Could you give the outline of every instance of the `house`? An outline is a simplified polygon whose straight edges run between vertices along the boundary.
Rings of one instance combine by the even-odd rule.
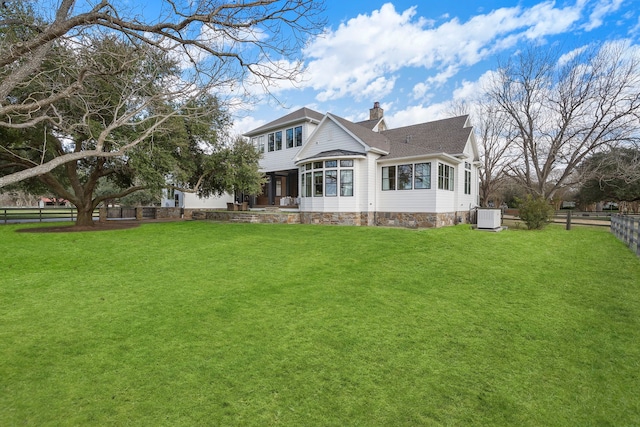
[[[264,153],[260,166],[268,179],[262,194],[252,199],[254,206],[286,206],[299,208],[302,223],[326,223],[364,225],[389,225],[419,227],[437,227],[469,221],[470,211],[478,205],[478,182],[479,153],[468,115],[392,129],[387,128],[383,110],[377,101],[370,111],[369,120],[355,123],[330,113],[322,114],[307,108],[300,109],[244,134]]]
[[[161,207],[175,207],[191,209],[218,209],[225,208],[228,203],[234,203],[234,196],[227,193],[217,196],[202,197],[194,193],[189,193],[177,190],[169,189],[164,189],[161,201]]]

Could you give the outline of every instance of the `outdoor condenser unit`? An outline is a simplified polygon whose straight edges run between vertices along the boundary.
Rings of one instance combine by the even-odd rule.
[[[486,209],[478,208],[477,215],[477,229],[497,229],[501,227],[501,209]]]

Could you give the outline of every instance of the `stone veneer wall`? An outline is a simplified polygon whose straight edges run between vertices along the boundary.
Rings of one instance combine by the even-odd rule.
[[[350,225],[363,226],[369,225],[368,220],[368,213],[348,212],[335,212],[331,213],[321,212],[300,212],[300,222],[304,224]]]
[[[195,211],[189,213],[189,219],[199,220],[236,221],[240,222],[304,224],[346,225],[359,226],[390,226],[410,228],[434,228],[470,222],[470,215],[469,211],[463,212],[435,213],[410,213],[388,212],[369,213],[349,212],[334,213],[312,212],[289,213],[285,212],[270,213],[215,211]],[[185,210],[185,219],[188,214]]]
[[[270,223],[300,224],[300,213],[294,213],[283,212],[275,213],[258,213],[250,211],[237,212],[223,211],[193,211],[191,217],[195,220],[201,219],[221,221],[229,221],[246,218],[247,222]]]
[[[383,212],[378,212],[376,215],[375,225],[382,226],[394,226],[410,228],[435,228],[470,222],[470,212],[467,211],[463,212],[429,213],[415,212],[417,213]]]

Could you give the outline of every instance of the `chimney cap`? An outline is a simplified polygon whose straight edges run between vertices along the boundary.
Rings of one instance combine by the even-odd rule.
[[[374,103],[374,108],[378,108],[380,107],[380,103],[377,101],[375,102]]]

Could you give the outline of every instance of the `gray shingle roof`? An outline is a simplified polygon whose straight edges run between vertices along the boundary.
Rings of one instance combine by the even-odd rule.
[[[308,108],[304,107],[257,128],[250,131],[244,134],[245,136],[250,137],[263,133],[268,130],[279,128],[287,124],[294,122],[306,120],[313,120],[318,122],[321,121],[324,115]]]
[[[439,153],[458,154],[462,153],[471,134],[473,127],[464,127],[469,116],[466,115],[389,130],[380,133],[390,141],[390,154],[384,158],[397,158]]]
[[[367,120],[358,122],[355,123],[357,124],[372,130],[376,126],[382,121],[384,120],[382,118],[380,119]]]
[[[348,130],[369,146],[389,153],[390,143],[386,136],[380,133],[375,132],[370,129],[357,124],[335,115],[329,114],[332,117]]]
[[[309,160],[317,158],[324,158],[331,157],[335,158],[344,157],[354,157],[363,156],[364,158],[364,153],[356,152],[345,150],[328,150],[330,151],[325,151],[304,159],[301,159],[300,162]]]
[[[468,115],[461,116],[377,132],[371,130],[380,120],[368,120],[355,123],[333,114],[326,113],[332,118],[367,145],[387,153],[383,158],[392,159],[442,153],[454,155],[462,153],[472,132],[473,127],[465,127],[468,119]],[[249,132],[245,136],[251,137],[269,130],[280,128],[288,124],[305,120],[321,121],[325,115],[304,107]]]

